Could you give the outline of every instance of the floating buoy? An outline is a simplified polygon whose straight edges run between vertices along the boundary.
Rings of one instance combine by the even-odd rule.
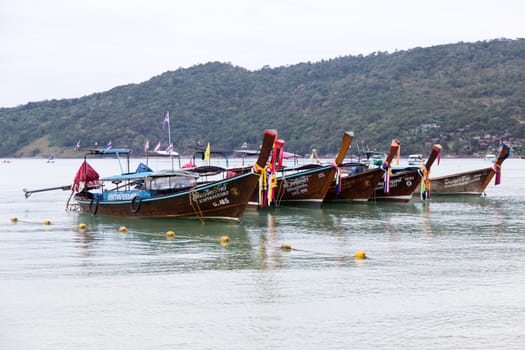
[[[51,223],[51,221],[47,219],[43,221],[43,224],[46,225],[50,225]]]
[[[124,226],[120,226],[119,228],[119,232],[121,233],[125,233],[127,232],[127,228]]]
[[[292,249],[291,244],[285,243],[286,244],[282,244],[281,247],[282,250],[290,250]]]
[[[12,217],[10,218],[11,222],[15,223],[18,222],[18,218],[16,217]]]
[[[85,230],[87,227],[88,226],[84,223],[82,223],[78,225],[78,228],[81,230]]]
[[[169,237],[173,237],[175,236],[175,232],[170,230],[166,232],[166,236]]]
[[[356,251],[354,255],[355,258],[358,259],[367,259],[366,252],[362,251]]]
[[[230,240],[228,236],[221,236],[220,241],[222,243],[228,243]]]

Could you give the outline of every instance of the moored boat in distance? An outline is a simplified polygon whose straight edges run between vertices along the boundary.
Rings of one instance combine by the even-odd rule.
[[[412,195],[421,183],[423,175],[421,171],[430,171],[432,165],[441,152],[441,146],[436,144],[435,144],[425,164],[422,164],[421,167],[412,166],[392,169],[392,173],[389,178],[385,179],[378,184],[371,200],[383,200],[392,201],[407,202],[411,199]]]
[[[344,172],[347,172],[339,179],[340,185],[337,179],[332,180],[329,190],[325,197],[325,202],[340,201],[350,201],[367,202],[375,190],[377,185],[383,176],[386,167],[376,167],[370,168],[367,164],[359,163],[349,163],[342,166]],[[384,161],[389,166],[399,148],[399,142],[396,140],[392,140],[390,150]]]
[[[495,184],[498,185],[500,181],[499,177],[501,173],[501,166],[504,161],[510,155],[510,146],[503,144],[499,155],[491,167],[487,167],[479,169],[468,171],[437,177],[431,177],[430,180],[431,195],[483,195],[487,186],[496,174],[496,179]]]
[[[492,162],[495,162],[496,160],[496,155],[492,154],[487,154],[486,156],[485,154],[484,160]]]
[[[67,207],[96,215],[119,216],[123,217],[172,218],[186,217],[197,218],[201,220],[240,221],[268,159],[277,134],[274,130],[266,130],[258,157],[251,171],[229,177],[224,173],[223,178],[211,181],[204,180],[195,169],[154,172],[146,167],[133,173],[129,173],[129,149],[114,150],[93,150],[86,154],[83,162],[76,175]],[[87,163],[86,156],[91,155],[105,155],[103,154],[128,155],[128,173],[108,177],[100,179],[98,173]],[[24,189],[27,198],[32,192],[40,192],[44,190],[29,191]],[[63,186],[43,190],[64,189]],[[76,203],[69,205],[72,196]]]
[[[381,165],[386,156],[383,152],[375,151],[365,151],[364,154],[365,154],[365,158],[362,162],[370,167],[379,166]]]
[[[408,156],[408,164],[411,165],[421,165],[419,164],[425,163],[426,160],[424,158],[422,154],[412,154]]]

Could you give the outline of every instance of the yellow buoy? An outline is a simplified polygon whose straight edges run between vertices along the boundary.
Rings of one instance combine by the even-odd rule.
[[[120,226],[119,228],[119,232],[121,233],[125,233],[127,232],[127,228],[124,226]]]
[[[81,230],[85,230],[87,227],[88,226],[84,223],[82,223],[78,225],[78,228]]]
[[[367,259],[366,252],[362,251],[356,251],[354,255],[355,258],[358,259]]]
[[[15,223],[18,222],[18,218],[16,217],[11,217],[10,221],[11,219],[11,222]]]
[[[170,230],[166,232],[166,236],[169,237],[173,237],[175,236],[175,232]]]
[[[47,219],[45,220],[44,220],[43,224],[46,225],[50,225],[51,223],[51,221]]]
[[[220,241],[222,243],[228,243],[230,240],[228,236],[221,236]]]
[[[292,249],[291,244],[285,243],[281,245],[281,249],[286,250],[290,250]]]

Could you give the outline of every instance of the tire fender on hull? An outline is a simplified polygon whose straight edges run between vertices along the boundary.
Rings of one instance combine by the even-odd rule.
[[[131,201],[130,205],[130,209],[132,213],[136,213],[139,212],[142,203],[141,198],[139,195],[135,195]]]
[[[97,214],[99,206],[99,199],[95,198],[93,198],[90,203],[89,205],[89,209],[93,216],[95,216]]]

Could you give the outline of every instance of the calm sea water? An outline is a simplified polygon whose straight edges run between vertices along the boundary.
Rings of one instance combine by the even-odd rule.
[[[112,219],[63,211],[69,192],[59,191],[36,193],[24,199],[22,188],[42,188],[70,184],[80,160],[58,160],[51,164],[39,159],[15,159],[9,164],[0,163],[0,349],[347,349],[355,347],[366,349],[525,349],[525,198],[525,160],[509,159],[504,163],[501,186],[490,185],[486,197],[435,197],[427,204],[416,200],[402,204],[377,203],[324,205],[320,208],[289,207],[247,212],[241,224],[219,223],[178,220]],[[488,162],[472,159],[442,159],[441,165],[432,170],[437,175],[488,166]],[[101,160],[93,164],[104,175],[119,169]],[[364,250],[370,259],[357,261],[353,256],[357,250]],[[293,246],[291,252],[279,249],[284,242]],[[165,237],[168,229],[177,233],[172,240]],[[88,224],[85,233],[77,230],[79,223]],[[228,244],[220,244],[221,235],[231,238]],[[127,233],[119,233],[119,226],[127,226]],[[11,217],[18,217],[19,223],[11,223]]]

